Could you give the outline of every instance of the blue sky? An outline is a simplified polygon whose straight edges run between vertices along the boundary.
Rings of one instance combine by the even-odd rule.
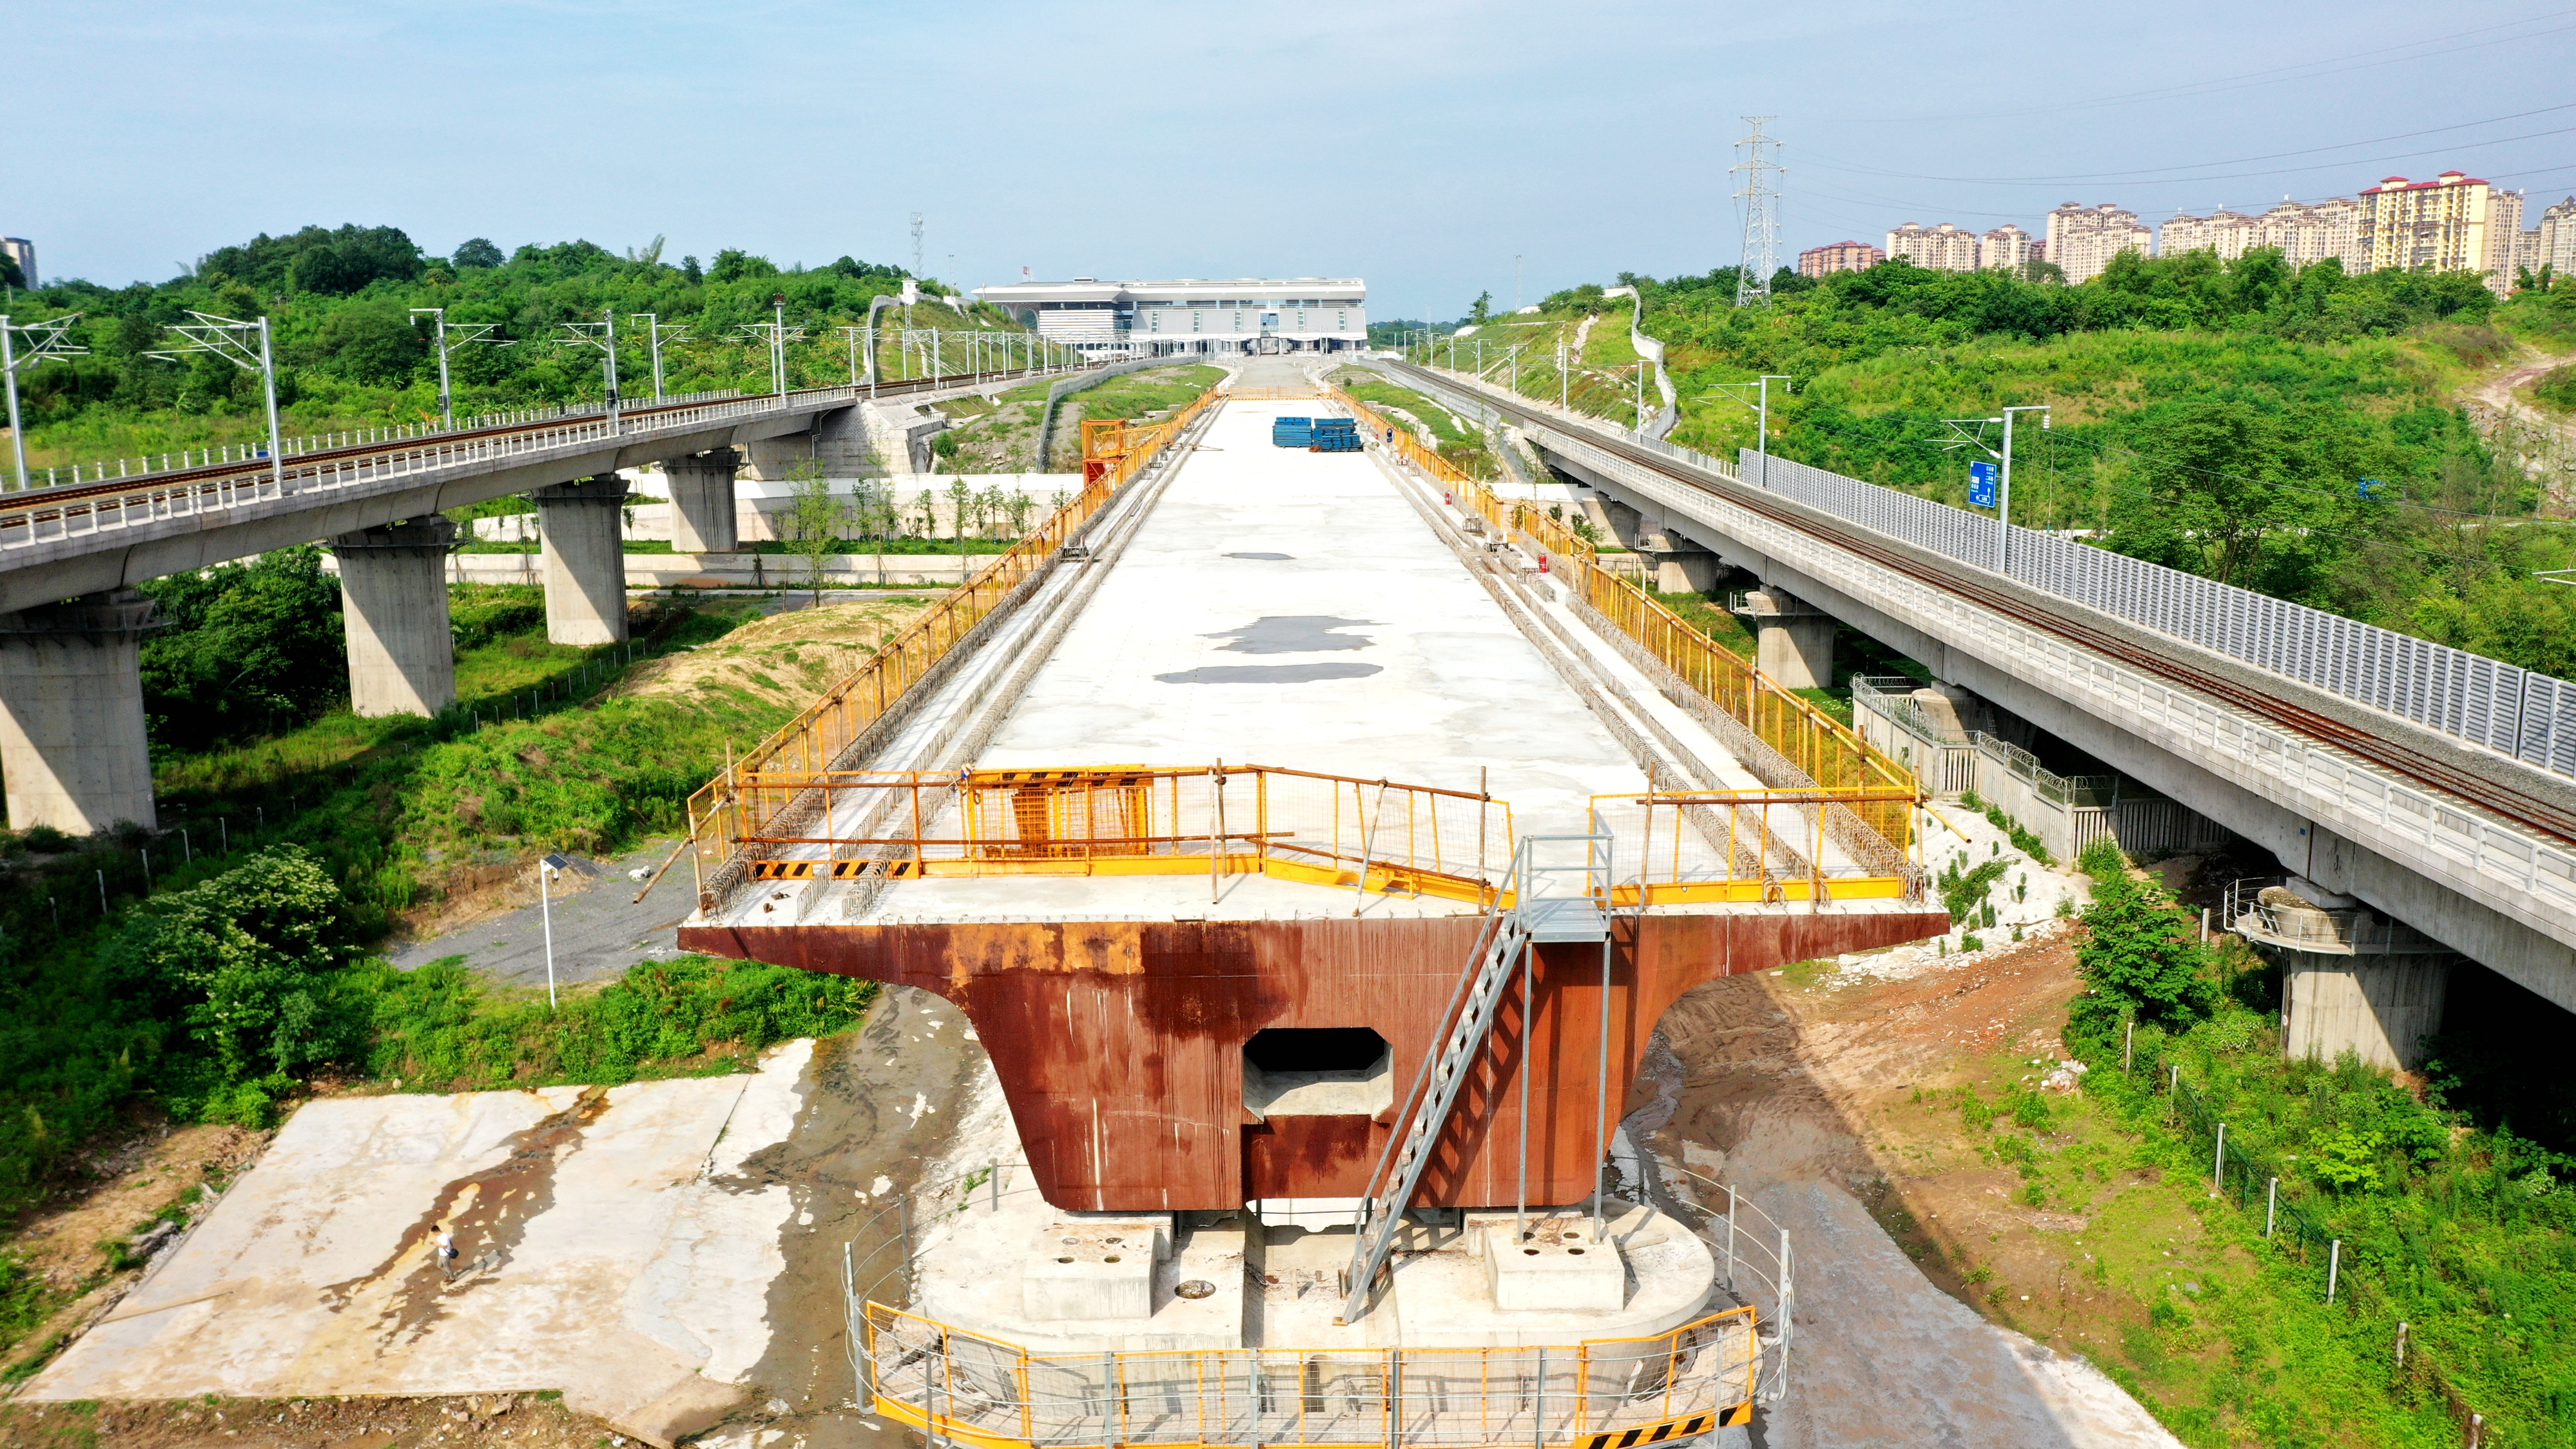
[[[1667,275],[1735,262],[1742,242],[1729,169],[1743,114],[1770,113],[1785,148],[1784,252],[1917,220],[2031,227],[2057,203],[2117,201],[2149,217],[2351,193],[2385,175],[2458,168],[2555,199],[2576,188],[2576,9],[2351,1],[2334,7],[2174,0],[2154,6],[1773,5],[1316,0],[1301,4],[817,4],[801,0],[199,5],[89,0],[12,10],[14,97],[0,232],[35,238],[46,275],[160,280],[212,247],[310,222],[399,225],[434,253],[479,234],[506,247],[582,237],[619,249],[667,234],[669,257],[735,246],[810,265],[844,254],[910,263],[907,215],[925,213],[927,269],[963,284],[1064,276],[1363,275],[1377,316],[1456,316],[1480,290],[1528,297],[1625,269]]]

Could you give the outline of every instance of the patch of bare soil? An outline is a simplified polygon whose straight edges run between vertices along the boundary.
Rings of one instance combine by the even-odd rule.
[[[1859,1442],[1984,1442],[2055,1446],[2171,1442],[2108,1379],[2066,1355],[2099,1349],[2104,1328],[2140,1310],[2096,1288],[2078,1244],[2083,1218],[2023,1206],[2018,1175],[1967,1145],[1959,1113],[1925,1108],[1932,1093],[1995,1074],[2000,1061],[2038,1075],[2061,1058],[2066,1006],[2079,990],[2070,940],[2060,937],[1907,977],[1858,985],[1818,982],[1779,971],[1722,979],[1696,989],[1669,1011],[1658,1030],[1676,1058],[1679,1080],[1658,1084],[1671,1114],[1654,1136],[1661,1157],[1736,1182],[1799,1241],[1802,1393],[1769,1415],[1772,1448]],[[1645,1129],[1661,1107],[1646,1103],[1631,1128]]]
[[[116,1305],[153,1260],[207,1212],[224,1185],[257,1158],[269,1134],[221,1125],[172,1126],[154,1121],[78,1163],[74,1180],[51,1200],[23,1217],[0,1250],[17,1259],[58,1305],[41,1326],[0,1351],[0,1371],[18,1379]]]
[[[864,664],[883,643],[900,633],[930,602],[921,596],[894,594],[878,599],[806,609],[792,608],[743,625],[709,643],[651,660],[634,667],[611,694],[637,697],[680,696],[699,690],[744,687],[800,709]]]
[[[567,1411],[552,1393],[421,1398],[325,1398],[274,1400],[225,1399],[0,1406],[0,1449],[310,1449],[402,1449],[451,1443],[508,1444],[517,1449],[616,1449],[632,1442],[599,1419]]]

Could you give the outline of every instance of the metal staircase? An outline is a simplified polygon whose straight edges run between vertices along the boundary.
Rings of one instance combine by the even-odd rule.
[[[1611,871],[1611,837],[1596,819],[1596,833],[1583,836],[1523,836],[1510,866],[1511,904],[1491,911],[1444,1017],[1448,1030],[1436,1039],[1406,1099],[1406,1111],[1369,1181],[1371,1191],[1363,1201],[1352,1262],[1345,1274],[1346,1305],[1337,1322],[1354,1323],[1363,1315],[1472,1062],[1481,1054],[1514,968],[1534,944],[1557,942],[1607,942]],[[1580,861],[1543,861],[1541,846],[1582,844]],[[1570,874],[1582,878],[1574,891],[1550,891],[1541,887]]]

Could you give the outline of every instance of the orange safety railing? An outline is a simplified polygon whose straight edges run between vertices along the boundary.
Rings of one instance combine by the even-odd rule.
[[[936,773],[841,771],[737,771],[732,781],[738,819],[765,823],[716,844],[742,853],[751,880],[846,880],[1009,875],[1262,875],[1387,894],[1427,895],[1486,904],[1510,904],[1503,886],[1515,843],[1510,806],[1481,794],[1254,765],[1022,768]]]
[[[979,1449],[1123,1449],[1127,1446],[1221,1449],[1429,1446],[1444,1449],[1608,1449],[1684,1439],[1748,1422],[1762,1361],[1753,1308],[1741,1307],[1703,1317],[1659,1335],[1534,1346],[1442,1348],[1249,1348],[1047,1354],[870,1301],[861,1316],[861,1363],[876,1413]]]
[[[1082,492],[956,588],[950,589],[860,668],[692,795],[688,803],[692,856],[703,894],[706,870],[729,859],[739,841],[761,837],[771,816],[794,802],[770,789],[746,794],[737,787],[742,780],[814,777],[825,771],[986,617],[1045,566],[1122,487],[1223,395],[1211,389],[1165,421],[1148,425],[1112,424],[1094,464],[1092,423],[1085,422],[1086,482]]]
[[[1810,801],[1807,813],[1845,825],[1852,818],[1832,811],[1848,791],[1865,792],[1851,797],[1890,847],[1890,856],[1874,863],[1898,874],[1912,847],[1913,812],[1883,808],[1885,799],[1917,797],[1918,786],[1911,772],[1810,702],[1780,687],[1746,661],[1661,604],[1635,582],[1601,565],[1596,547],[1534,501],[1504,499],[1423,445],[1410,428],[1398,426],[1349,394],[1336,391],[1333,399],[1350,408],[1382,445],[1392,432],[1395,450],[1447,489],[1505,539],[1525,537],[1584,601],[1814,784],[1835,794],[1824,808]],[[1872,855],[1863,840],[1846,842]]]
[[[1304,401],[1315,400],[1322,396],[1314,387],[1295,388],[1265,387],[1228,387],[1223,390],[1229,399],[1247,401]]]
[[[1916,794],[1904,786],[1844,788],[1647,792],[1592,797],[1593,820],[1620,841],[1622,876],[1634,860],[1634,874],[1612,885],[1613,906],[1666,905],[1699,902],[1819,901],[1901,897],[1915,880],[1900,849],[1910,832]],[[1839,829],[1844,811],[1867,833]]]

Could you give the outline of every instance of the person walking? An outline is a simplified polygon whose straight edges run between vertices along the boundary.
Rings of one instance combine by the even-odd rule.
[[[452,1282],[457,1272],[458,1251],[450,1224],[443,1222],[438,1225],[434,1243],[444,1281]]]

